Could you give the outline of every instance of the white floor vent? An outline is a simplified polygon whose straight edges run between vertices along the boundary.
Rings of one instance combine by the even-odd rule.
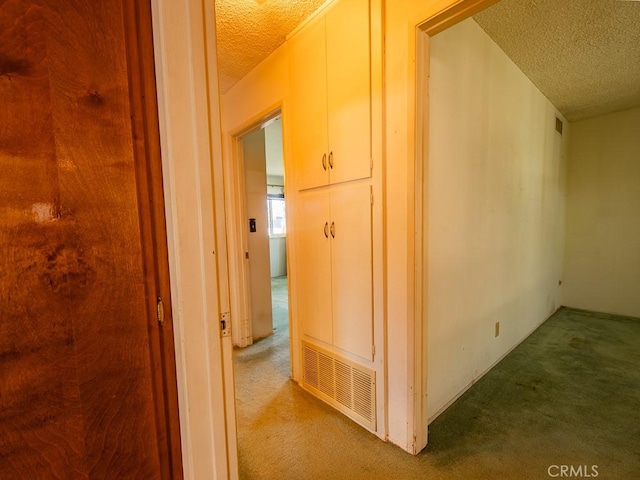
[[[303,340],[302,344],[303,368],[303,384],[307,389],[357,422],[373,431],[376,429],[375,386],[375,371],[344,358]]]

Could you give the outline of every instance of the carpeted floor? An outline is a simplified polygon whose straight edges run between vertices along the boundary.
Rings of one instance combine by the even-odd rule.
[[[379,439],[300,388],[290,380],[289,354],[286,312],[286,277],[274,279],[274,335],[234,354],[236,377],[240,475],[244,479],[525,479],[571,478],[632,479],[640,477],[640,320],[566,309],[559,311],[429,426],[429,447],[414,457]]]

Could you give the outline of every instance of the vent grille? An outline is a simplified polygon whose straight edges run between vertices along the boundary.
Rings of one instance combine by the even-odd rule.
[[[341,404],[349,409],[353,409],[352,400],[352,368],[349,366],[337,360],[335,361],[336,383],[336,400]]]
[[[555,119],[555,126],[556,132],[562,135],[563,131],[563,123],[561,119],[557,117]]]
[[[375,371],[321,348],[306,341],[302,341],[303,356],[303,386],[331,405],[362,425],[372,430],[376,430],[375,391]]]
[[[319,364],[319,390],[331,397],[335,396],[334,384],[333,365],[333,359],[327,355],[320,353],[318,354]]]

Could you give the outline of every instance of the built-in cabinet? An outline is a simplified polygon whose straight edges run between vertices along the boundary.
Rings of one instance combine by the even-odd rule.
[[[291,138],[292,152],[295,159],[295,181],[299,190],[370,177],[371,173],[371,100],[369,0],[340,0],[330,6],[326,12],[317,17],[290,39],[291,70]]]
[[[333,347],[339,353],[369,361],[374,359],[372,212],[372,151],[370,23],[369,0],[337,0],[289,39],[291,87],[288,105],[293,171],[297,196],[295,229],[297,258],[296,276],[298,310],[303,338],[319,342],[325,347]]]

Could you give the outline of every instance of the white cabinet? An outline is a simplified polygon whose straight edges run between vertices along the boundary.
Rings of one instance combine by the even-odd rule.
[[[294,177],[299,190],[328,183],[328,168],[327,147],[328,143],[327,122],[327,87],[326,64],[325,22],[323,17],[316,20],[294,36],[290,42],[291,75],[289,111],[293,160],[295,166]]]
[[[373,332],[372,289],[372,225],[371,186],[365,183],[356,183],[299,193],[297,213],[298,238],[300,251],[298,266],[299,308],[304,334],[367,360],[372,360]]]
[[[297,288],[300,293],[298,298],[299,314],[302,321],[302,329],[305,334],[329,344],[333,343],[333,332],[331,292],[331,270],[332,266],[331,257],[330,232],[330,205],[326,191],[313,190],[299,195],[297,205],[296,238],[299,250],[297,266]]]
[[[299,190],[370,177],[371,173],[371,80],[369,0],[339,0],[290,39],[291,91],[289,107],[293,161],[295,165],[295,182]]]

